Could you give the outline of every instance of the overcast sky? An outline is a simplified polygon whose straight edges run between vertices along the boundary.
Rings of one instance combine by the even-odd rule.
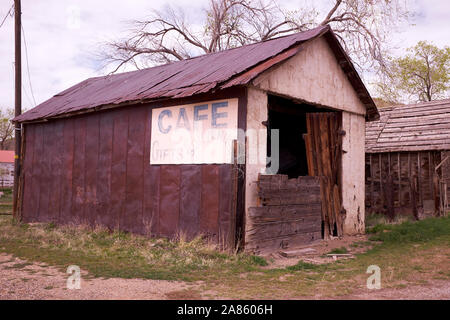
[[[46,100],[55,94],[89,77],[101,75],[106,72],[101,66],[95,53],[99,51],[101,44],[108,40],[116,39],[125,36],[127,27],[124,21],[144,18],[151,9],[159,9],[168,4],[174,4],[186,8],[186,15],[194,20],[202,18],[202,8],[207,4],[207,0],[53,0],[22,0],[22,19],[28,52],[30,76],[34,94],[34,100],[31,93],[25,56],[25,48],[23,44],[23,108],[28,109]],[[450,0],[413,0],[413,8],[417,14],[412,26],[402,28],[403,32],[395,34],[393,38],[399,53],[421,40],[428,40],[439,46],[450,45]],[[14,22],[12,17],[7,17],[0,31],[0,108],[14,107]],[[13,3],[13,0],[0,0],[0,24]],[[283,7],[294,8],[304,1],[281,0]],[[330,0],[323,0],[327,6]]]

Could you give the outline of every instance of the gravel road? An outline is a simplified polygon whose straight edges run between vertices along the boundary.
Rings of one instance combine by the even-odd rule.
[[[15,258],[10,255],[0,253],[0,300],[15,299],[113,299],[200,299],[203,298],[199,292],[200,284],[175,281],[112,278],[113,279],[87,278],[85,273],[81,272],[81,289],[67,289],[67,280],[69,275],[53,267],[38,263],[31,263]],[[338,297],[341,299],[450,299],[450,280],[430,280],[427,285],[413,286],[395,289],[368,290],[357,292],[351,295]],[[208,292],[207,298],[216,295],[212,292]],[[317,297],[300,297],[304,299],[317,299]]]

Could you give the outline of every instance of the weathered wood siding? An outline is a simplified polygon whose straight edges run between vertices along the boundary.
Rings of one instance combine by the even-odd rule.
[[[346,216],[342,214],[340,181],[339,180],[341,170],[342,140],[340,114],[336,113],[306,113],[307,130],[307,134],[304,135],[308,166],[308,172],[309,176],[321,177],[322,220],[324,223],[324,236],[327,240],[332,235],[343,236],[343,223]]]
[[[440,210],[443,212],[449,213],[450,209],[450,151],[442,151],[441,153],[442,165],[441,169],[442,175],[442,179],[440,189],[442,194],[441,195],[441,200],[440,205],[442,209]]]
[[[366,205],[370,212],[382,212],[391,211],[388,207],[393,206],[396,212],[410,213],[415,203],[419,211],[437,212],[442,211],[441,203],[445,197],[442,184],[450,180],[450,166],[449,161],[444,162],[436,171],[436,168],[449,153],[450,147],[450,99],[446,99],[409,105],[400,105],[379,109],[380,117],[379,121],[367,122],[366,129]]]
[[[411,213],[414,206],[414,200],[417,207],[424,209],[425,213],[433,213],[438,209],[437,205],[439,197],[439,187],[438,185],[439,173],[435,171],[435,167],[441,162],[441,155],[439,151],[424,151],[422,152],[398,152],[371,154],[366,154],[366,209],[371,213],[388,213],[391,204],[396,213],[402,213],[406,214]],[[416,195],[412,194],[416,191]]]
[[[231,194],[237,189],[233,184],[233,165],[223,164],[199,165],[149,165],[152,108],[160,105],[143,105],[98,112],[40,123],[25,125],[25,154],[23,165],[22,219],[26,222],[54,222],[58,224],[84,224],[92,226],[100,225],[109,228],[156,236],[175,237],[183,235],[189,239],[200,234],[205,235],[217,242],[233,244],[236,216],[236,211],[237,201]],[[239,98],[239,113],[245,108],[245,99]],[[240,125],[246,118],[240,116]],[[243,183],[239,182],[241,193]],[[242,195],[239,199],[242,206]],[[177,103],[172,101],[166,105]]]
[[[260,175],[258,181],[258,193],[261,205],[260,207],[250,207],[249,212],[246,231],[246,250],[257,254],[268,253],[298,245],[306,244],[322,238],[321,233],[322,220],[321,215],[321,192],[320,179],[316,177],[300,177],[296,179],[288,179],[288,175]]]
[[[447,185],[448,191],[449,196],[450,194],[450,151],[444,151],[441,153],[441,157],[442,161],[444,161],[442,165],[442,175],[443,181],[445,181]]]

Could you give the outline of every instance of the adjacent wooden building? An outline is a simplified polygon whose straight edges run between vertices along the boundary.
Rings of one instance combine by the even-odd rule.
[[[364,133],[366,120],[378,119],[376,107],[349,59],[330,27],[326,26],[296,34],[152,68],[88,79],[60,93],[13,120],[24,125],[23,144],[20,207],[21,218],[27,222],[83,223],[156,236],[174,237],[184,235],[189,238],[201,234],[230,247],[240,244],[260,253],[265,245],[274,249],[333,235],[364,233]],[[281,197],[271,210],[272,222],[251,214],[252,208],[265,207],[267,194],[260,189],[267,181],[267,172],[274,176],[268,186]],[[299,201],[299,197],[282,198],[284,189],[306,195]]]
[[[384,213],[392,216],[396,214],[412,214],[418,216],[425,214],[441,214],[448,211],[450,188],[450,99],[410,105],[402,105],[379,109],[380,119],[366,124],[366,210],[371,213]]]

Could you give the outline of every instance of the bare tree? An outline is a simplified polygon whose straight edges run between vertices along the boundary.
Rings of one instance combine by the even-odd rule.
[[[362,70],[366,69],[375,68],[383,71],[386,66],[386,53],[389,49],[388,44],[389,37],[395,32],[402,23],[408,21],[411,14],[408,10],[409,6],[407,0],[336,0],[335,4],[327,14],[321,25],[330,24],[334,31],[355,64]]]
[[[5,150],[6,144],[6,143],[14,137],[14,126],[10,121],[14,116],[14,111],[13,109],[9,109],[5,111],[1,109],[0,110],[0,150]]]
[[[187,59],[200,54],[215,52],[304,30],[321,25],[330,24],[343,45],[360,69],[366,69],[384,66],[384,54],[388,36],[397,25],[408,18],[407,4],[401,0],[336,0],[321,19],[319,10],[313,7],[302,6],[300,10],[288,11],[282,8],[273,0],[210,0],[209,6],[206,10],[202,29],[194,28],[182,10],[168,6],[163,12],[153,11],[148,20],[140,21],[132,21],[132,31],[127,39],[108,43],[107,49],[102,55],[108,63],[115,63],[114,73],[126,64],[133,64],[137,69],[151,65]]]

